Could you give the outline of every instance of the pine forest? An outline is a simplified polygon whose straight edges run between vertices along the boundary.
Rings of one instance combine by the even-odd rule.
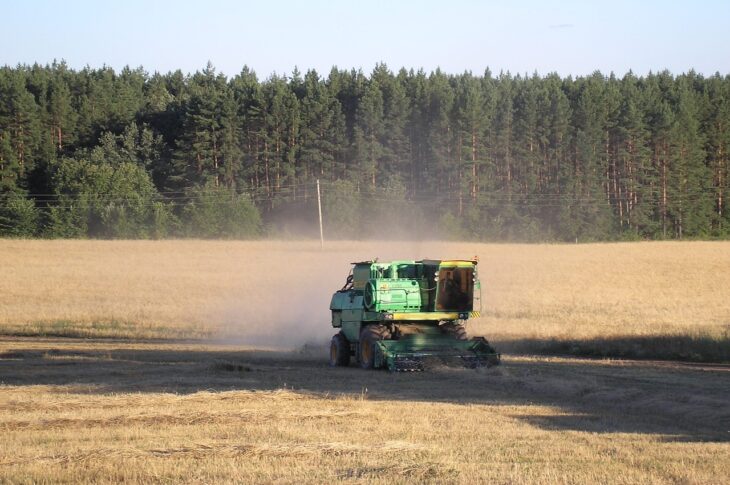
[[[316,181],[320,181],[326,238],[434,238],[494,241],[579,241],[722,238],[730,237],[729,174],[730,132],[730,75],[705,77],[694,72],[609,75],[598,72],[586,77],[481,73],[451,74],[410,69],[392,70],[380,63],[371,73],[333,68],[326,76],[313,70],[260,78],[246,66],[234,78],[218,73],[211,64],[196,73],[149,74],[143,68],[115,70],[107,67],[75,70],[61,63],[0,68],[0,237],[124,238],[242,238],[318,235]]]

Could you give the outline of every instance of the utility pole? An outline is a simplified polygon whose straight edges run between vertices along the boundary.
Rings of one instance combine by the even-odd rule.
[[[321,201],[320,187],[320,183],[319,179],[316,180],[317,194],[318,209],[319,219],[319,225],[320,237],[321,249],[323,250],[324,241],[323,234],[322,214]]]

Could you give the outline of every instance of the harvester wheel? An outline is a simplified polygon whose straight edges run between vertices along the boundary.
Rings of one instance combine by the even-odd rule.
[[[380,325],[368,325],[361,331],[358,349],[359,349],[358,358],[360,365],[363,369],[371,369],[374,367],[377,343],[378,341],[386,339],[390,337],[390,334],[386,326]]]
[[[342,333],[338,333],[331,338],[329,365],[333,367],[340,366],[349,366],[350,360],[350,344]]]
[[[443,329],[445,333],[451,335],[457,340],[467,340],[468,338],[467,332],[465,326],[453,323],[448,323],[443,325]]]

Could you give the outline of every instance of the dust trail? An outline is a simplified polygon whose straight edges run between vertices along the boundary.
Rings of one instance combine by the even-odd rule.
[[[265,348],[292,349],[311,342],[324,343],[333,333],[329,321],[329,302],[331,295],[337,288],[336,279],[329,275],[321,275],[315,282],[307,271],[302,275],[276,275],[267,280],[260,280],[254,287],[242,292],[239,298],[228,303],[220,316],[222,325],[220,338],[230,343],[244,344]]]
[[[396,259],[415,259],[440,256],[443,247],[437,243],[414,241],[410,242],[386,242],[360,243],[354,242],[345,249],[327,249],[320,251],[309,243],[303,243],[301,249],[278,250],[273,247],[265,262],[258,258],[251,262],[251,269],[239,277],[237,294],[230,295],[210,316],[220,330],[215,340],[233,344],[251,345],[261,348],[284,349],[298,348],[305,344],[325,345],[335,332],[330,323],[329,305],[332,294],[343,286],[352,262],[372,259],[378,256],[381,260]],[[337,247],[342,248],[341,242]]]

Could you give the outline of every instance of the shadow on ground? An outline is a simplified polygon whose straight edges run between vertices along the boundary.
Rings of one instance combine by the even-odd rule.
[[[580,339],[502,339],[494,342],[501,350],[510,352],[549,355],[566,355],[584,357],[590,357],[636,359],[654,359],[712,363],[730,363],[730,327],[724,334],[713,337],[708,336],[672,335],[642,336],[621,336],[602,338]]]
[[[132,342],[65,339],[22,339],[2,338],[0,342],[0,384],[14,386],[48,385],[73,387],[73,391],[94,393],[153,392],[191,393],[199,391],[262,390],[286,389],[323,396],[351,395],[373,400],[444,402],[468,405],[523,405],[556,407],[559,412],[541,410],[525,415],[516,412],[515,417],[542,428],[607,433],[645,433],[662,435],[665,440],[730,442],[730,373],[727,367],[701,367],[666,363],[504,356],[502,366],[477,370],[437,368],[421,373],[390,373],[383,371],[365,371],[354,366],[347,368],[329,368],[326,363],[326,348],[314,347],[302,352],[263,352],[222,345],[164,343],[136,344]]]

